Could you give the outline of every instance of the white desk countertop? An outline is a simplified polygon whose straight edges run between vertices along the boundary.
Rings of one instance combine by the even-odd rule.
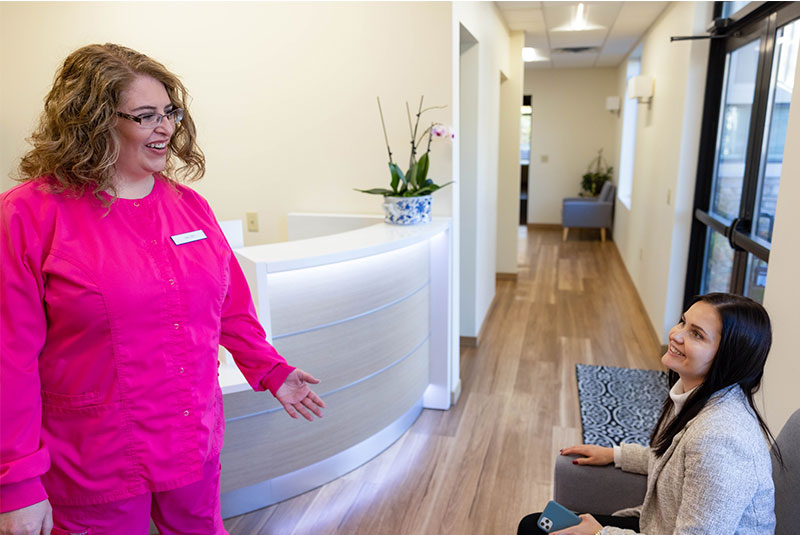
[[[423,225],[403,226],[380,223],[355,230],[313,238],[246,247],[235,249],[237,256],[258,264],[266,264],[267,273],[274,273],[318,266],[366,257],[398,249],[424,241],[448,229],[450,225],[450,218],[434,218],[431,223]],[[230,358],[228,362],[222,361],[219,367],[219,381],[223,394],[249,390],[250,386]]]
[[[450,222],[449,218],[434,218],[431,223],[423,225],[403,226],[380,223],[356,230],[314,238],[267,244],[236,249],[237,254],[256,263],[267,263],[267,272],[279,272],[322,265],[364,257],[404,247],[427,239],[449,228]]]

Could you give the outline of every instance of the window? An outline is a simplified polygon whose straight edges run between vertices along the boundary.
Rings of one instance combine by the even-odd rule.
[[[623,121],[621,138],[620,163],[618,179],[618,198],[627,208],[631,209],[634,167],[634,161],[636,138],[636,128],[638,117],[638,101],[634,98],[630,98],[623,98]],[[633,77],[641,74],[641,45],[639,45],[628,61],[626,73],[626,84]]]
[[[695,196],[695,219],[693,223],[685,298],[686,303],[693,294],[720,291],[745,295],[759,301],[763,299],[785,143],[786,131],[800,43],[800,3],[776,3],[757,10],[743,8],[741,19],[735,20],[724,38],[712,41],[707,85],[711,89],[707,94]],[[734,8],[718,3],[715,14]]]
[[[722,17],[727,18],[736,13],[750,3],[749,1],[726,1],[721,3],[723,4],[722,11]]]
[[[520,165],[529,165],[530,161],[531,134],[532,114],[532,109],[530,104],[521,106],[521,125],[520,148]]]

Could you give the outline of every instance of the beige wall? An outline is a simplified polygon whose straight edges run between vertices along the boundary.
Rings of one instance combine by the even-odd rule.
[[[497,248],[496,269],[498,273],[517,273],[517,250],[520,202],[520,116],[524,79],[524,64],[521,58],[521,53],[524,42],[524,32],[512,32],[509,42],[509,70],[505,79],[501,82],[499,162],[498,178],[497,235]]]
[[[498,173],[499,163],[500,107],[500,73],[510,73],[510,36],[494,2],[454,2],[452,6],[454,27],[464,26],[477,41],[478,94],[476,167],[473,180],[458,184],[462,209],[459,218],[465,230],[461,232],[461,263],[467,262],[472,265],[471,270],[462,270],[462,274],[470,275],[461,279],[461,335],[473,337],[479,333],[495,294],[495,281],[497,246]]]
[[[532,112],[531,158],[529,181],[528,223],[561,224],[562,198],[577,196],[581,188],[581,177],[599,150],[603,148],[603,156],[610,164],[616,151],[615,128],[618,117],[605,110],[605,100],[607,96],[619,95],[615,68],[579,69],[528,69],[525,74],[524,94],[531,94]]]
[[[708,46],[704,41],[669,42],[669,36],[702,33],[710,18],[710,3],[677,2],[669,6],[644,36],[641,62],[643,74],[651,75],[656,82],[652,104],[639,104],[631,209],[617,201],[615,212],[614,239],[629,273],[642,299],[656,333],[664,344],[668,331],[679,316],[682,305],[698,150]],[[619,68],[617,79],[619,94],[624,94],[625,62]]]
[[[772,319],[773,335],[773,344],[766,368],[762,391],[762,404],[768,425],[775,434],[781,429],[791,414],[800,408],[800,390],[797,385],[800,374],[800,361],[794,332],[798,324],[798,304],[800,300],[800,280],[797,275],[800,262],[800,250],[796,234],[800,221],[800,211],[796,208],[800,202],[800,182],[796,179],[800,174],[800,152],[788,148],[800,146],[800,58],[795,73],[795,79],[789,118],[780,186],[765,293],[764,304]]]
[[[147,53],[181,76],[193,96],[192,111],[198,124],[199,142],[207,157],[207,176],[194,187],[208,198],[219,219],[243,219],[246,211],[258,211],[261,232],[244,234],[246,245],[286,240],[286,214],[291,211],[380,213],[381,198],[354,192],[353,188],[385,187],[388,183],[387,157],[375,99],[380,94],[395,160],[407,166],[409,133],[404,101],[414,106],[422,93],[427,104],[445,105],[449,108],[428,113],[426,119],[452,124],[451,11],[450,3],[215,3],[56,3],[0,3],[0,135],[0,188],[5,189],[13,184],[6,176],[14,169],[37,118],[55,70],[69,52],[89,42],[117,42]],[[450,142],[441,142],[432,151],[431,176],[442,182],[453,180]],[[449,188],[435,195],[434,213],[450,216],[453,191]]]

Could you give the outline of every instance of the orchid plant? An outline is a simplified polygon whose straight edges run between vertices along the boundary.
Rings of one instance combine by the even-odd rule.
[[[356,190],[370,194],[381,195],[387,197],[415,197],[428,195],[452,183],[437,185],[427,176],[430,162],[429,155],[433,138],[451,138],[455,136],[441,123],[432,123],[418,137],[418,129],[421,115],[429,110],[445,108],[442,106],[435,106],[422,109],[424,96],[420,100],[416,120],[412,126],[410,107],[406,101],[406,105],[411,138],[411,150],[408,169],[404,174],[399,165],[394,162],[388,140],[383,113],[379,96],[377,101],[389,158],[389,167],[391,175],[390,189],[382,188],[376,188],[365,190]],[[425,141],[427,135],[427,143],[424,154],[417,159],[417,152]]]

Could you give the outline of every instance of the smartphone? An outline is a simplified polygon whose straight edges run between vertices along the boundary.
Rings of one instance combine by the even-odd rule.
[[[555,501],[549,501],[540,516],[538,521],[538,525],[546,534],[579,524],[581,520],[578,516]]]

